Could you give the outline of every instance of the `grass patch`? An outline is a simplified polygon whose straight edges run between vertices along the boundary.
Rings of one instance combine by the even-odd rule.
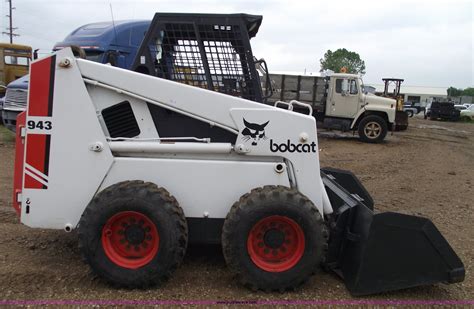
[[[14,143],[15,141],[15,134],[6,128],[2,125],[0,125],[0,142],[5,143]]]
[[[465,116],[460,118],[460,122],[467,123],[474,123],[474,120],[469,117]]]

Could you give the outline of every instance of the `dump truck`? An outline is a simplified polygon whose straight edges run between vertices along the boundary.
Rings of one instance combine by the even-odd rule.
[[[396,111],[396,100],[380,97],[365,91],[362,78],[358,74],[338,73],[330,73],[323,76],[276,74],[269,73],[270,80],[268,84],[271,88],[270,95],[265,102],[277,105],[294,100],[308,104],[312,107],[313,115],[322,128],[330,130],[352,131],[358,133],[360,140],[370,143],[378,143],[383,141],[389,131],[396,130],[397,126]],[[297,106],[296,111],[301,110]]]
[[[99,277],[117,286],[136,288],[160,284],[170,277],[183,260],[188,244],[220,244],[228,267],[241,283],[253,289],[282,291],[300,286],[324,264],[325,268],[339,275],[353,295],[363,295],[441,282],[454,283],[463,281],[465,274],[463,263],[432,222],[426,218],[389,212],[375,213],[373,199],[357,178],[348,171],[320,167],[316,122],[311,113],[311,106],[300,102],[289,102],[286,109],[261,104],[254,101],[74,57],[70,48],[66,48],[32,63],[27,111],[18,116],[17,125],[13,203],[22,223],[33,228],[62,229],[66,232],[77,230],[80,250],[85,260]],[[304,114],[293,111],[296,106],[308,109]]]
[[[268,67],[264,59],[257,59],[253,54],[250,40],[256,36],[262,22],[262,16],[245,14],[200,14],[178,13],[156,13],[138,51],[132,67],[134,71],[206,89],[236,96],[262,103],[274,105],[278,101],[290,102],[292,100],[300,101],[311,105],[314,117],[326,128],[357,132],[363,142],[377,143],[383,141],[388,131],[396,129],[396,101],[366,93],[360,76],[352,74],[335,74],[329,77],[279,75],[269,73]]]

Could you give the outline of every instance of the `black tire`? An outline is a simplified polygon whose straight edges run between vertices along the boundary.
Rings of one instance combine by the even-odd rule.
[[[407,116],[410,117],[410,118],[414,116],[414,112],[410,110],[408,110],[405,112],[409,115]]]
[[[152,183],[140,181],[125,181],[111,186],[97,194],[87,207],[82,216],[78,227],[79,245],[85,260],[96,274],[113,285],[130,288],[141,288],[162,283],[169,278],[182,261],[187,247],[188,233],[185,217],[175,198],[164,189],[158,187]],[[122,230],[114,231],[113,235],[119,234],[120,244],[131,246],[136,250],[149,250],[153,252],[146,255],[151,260],[142,265],[133,268],[121,265],[112,259],[110,253],[112,249],[108,249],[105,238],[108,232],[105,227],[109,225],[111,220],[122,214],[132,213],[143,217],[147,221],[140,220],[140,222],[130,219],[131,224],[117,222],[116,228],[126,227]],[[156,253],[149,249],[141,248],[154,248],[154,241],[148,242],[153,238],[148,238],[153,231],[157,231]],[[134,262],[136,260],[128,259],[126,263]],[[111,229],[109,237],[113,238]],[[129,220],[126,216],[124,220]]]
[[[296,190],[281,186],[267,186],[255,189],[241,197],[232,207],[227,216],[223,228],[222,239],[223,253],[228,266],[242,284],[253,290],[276,291],[283,291],[296,288],[305,282],[311,275],[317,271],[326,256],[328,232],[319,212],[310,200]],[[258,246],[267,251],[267,241],[273,241],[271,249],[273,254],[277,251],[286,252],[287,250],[291,253],[291,247],[296,245],[302,250],[297,250],[300,255],[299,259],[294,260],[295,264],[289,265],[276,271],[268,271],[259,266],[251,256],[248,242],[252,243],[250,237],[253,233],[255,227],[260,225],[264,220],[279,218],[295,223],[301,229],[304,241],[303,249],[300,247],[301,242],[294,245],[290,243],[290,233],[285,226],[279,225],[274,228],[272,224],[267,225],[263,236],[259,233],[261,241]],[[266,236],[279,230],[283,232],[278,245],[278,235],[272,240]],[[285,258],[292,259],[292,255]]]
[[[379,143],[383,141],[388,131],[387,123],[383,118],[377,115],[368,115],[363,118],[360,122],[358,126],[358,133],[361,141],[369,143]]]

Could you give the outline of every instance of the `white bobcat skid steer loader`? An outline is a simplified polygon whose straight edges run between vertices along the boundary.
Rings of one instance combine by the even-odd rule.
[[[19,116],[14,183],[14,204],[22,223],[31,227],[71,230],[78,229],[80,247],[88,263],[99,276],[114,284],[129,287],[141,287],[159,283],[169,277],[184,258],[188,242],[221,243],[226,263],[242,283],[254,289],[283,290],[299,286],[323,263],[342,277],[352,294],[361,295],[439,282],[458,282],[464,279],[464,265],[432,223],[428,219],[392,213],[374,214],[372,198],[351,173],[332,169],[320,170],[315,121],[313,117],[198,88],[109,66],[74,58],[69,48],[37,61],[31,65],[31,78],[27,111]],[[169,119],[181,119],[171,129]]]

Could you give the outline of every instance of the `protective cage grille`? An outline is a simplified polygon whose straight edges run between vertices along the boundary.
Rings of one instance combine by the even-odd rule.
[[[170,16],[165,13],[163,17],[157,13],[152,24],[152,33],[148,33],[145,39],[148,44],[148,51],[150,55],[150,59],[153,63],[152,69],[156,76],[190,85],[256,101],[261,101],[261,89],[259,76],[256,72],[250,45],[248,30],[242,19],[237,16],[222,18],[218,16],[202,18],[191,17],[187,15],[179,16]]]

